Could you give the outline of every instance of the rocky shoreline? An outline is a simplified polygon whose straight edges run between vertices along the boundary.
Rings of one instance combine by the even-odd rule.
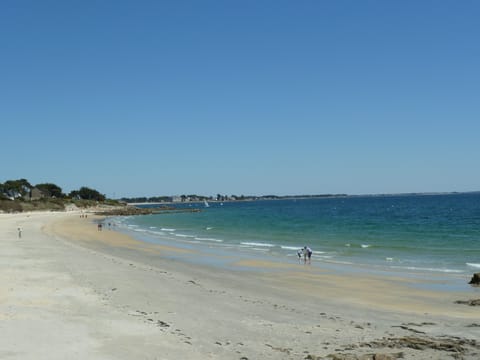
[[[120,207],[98,210],[95,213],[95,215],[106,216],[127,216],[146,215],[166,213],[170,213],[175,212],[175,213],[182,212],[200,212],[201,210],[196,208],[190,209],[177,209],[179,208],[165,206],[152,208],[141,208],[133,206],[123,206],[125,207]]]

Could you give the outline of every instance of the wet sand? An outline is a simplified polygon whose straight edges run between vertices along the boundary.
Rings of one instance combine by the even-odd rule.
[[[272,359],[321,359],[333,354],[353,359],[370,354],[383,354],[392,358],[419,359],[480,358],[480,346],[476,341],[480,336],[480,308],[453,303],[457,300],[480,298],[479,291],[435,291],[416,286],[417,279],[392,277],[361,272],[342,272],[290,263],[250,260],[232,260],[232,267],[215,267],[178,259],[206,256],[199,251],[142,243],[124,234],[109,230],[98,231],[91,215],[86,219],[73,213],[0,214],[0,232],[3,248],[0,260],[0,280],[3,285],[0,291],[0,358],[25,359]],[[22,239],[16,232],[18,225],[23,228]],[[241,265],[246,271],[235,270]]]

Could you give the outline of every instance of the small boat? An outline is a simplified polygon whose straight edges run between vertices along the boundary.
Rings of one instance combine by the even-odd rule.
[[[209,205],[207,201],[205,199],[204,202],[205,207],[209,207]]]

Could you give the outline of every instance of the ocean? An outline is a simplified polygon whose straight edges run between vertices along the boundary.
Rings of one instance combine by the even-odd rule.
[[[312,266],[324,266],[330,264],[355,266],[382,271],[398,271],[442,273],[470,275],[474,272],[480,272],[480,193],[458,194],[379,196],[361,196],[349,197],[223,202],[211,202],[207,208],[203,203],[189,204],[177,204],[179,208],[199,208],[199,212],[166,213],[141,216],[120,217],[110,220],[122,230],[145,242],[199,249],[204,252],[225,255],[231,254],[243,258],[257,258],[288,262],[298,262],[297,250],[305,246],[313,249]]]

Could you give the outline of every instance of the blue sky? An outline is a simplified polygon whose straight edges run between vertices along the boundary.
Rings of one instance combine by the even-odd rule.
[[[0,89],[1,153],[0,182],[24,177],[32,183],[54,182],[67,192],[82,186],[93,187],[110,197],[185,194],[308,194],[345,193],[352,194],[480,190],[480,21],[480,3],[474,1],[127,1],[1,1],[0,5]]]

